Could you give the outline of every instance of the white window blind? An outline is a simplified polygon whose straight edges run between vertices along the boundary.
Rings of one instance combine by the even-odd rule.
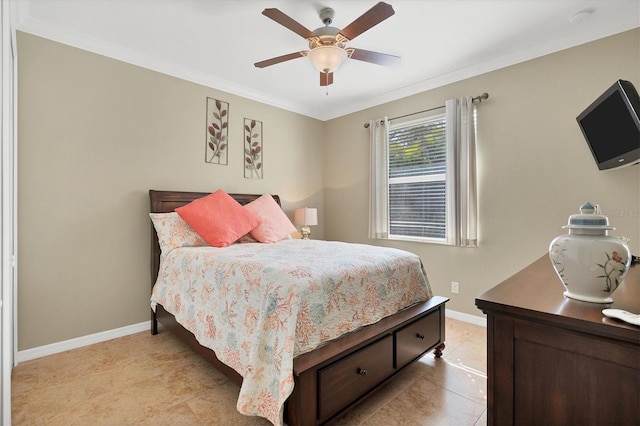
[[[444,113],[433,116],[390,126],[388,142],[389,200],[389,238],[402,237],[434,239],[444,241],[446,237],[447,220],[446,201],[446,121]]]

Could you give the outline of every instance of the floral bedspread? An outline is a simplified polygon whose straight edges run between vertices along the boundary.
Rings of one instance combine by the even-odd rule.
[[[212,349],[220,360],[238,372],[243,378],[237,408],[242,414],[263,416],[276,425],[282,424],[284,402],[293,390],[293,358],[344,334],[370,324],[418,302],[429,299],[432,293],[418,256],[402,250],[365,245],[326,241],[290,239],[273,244],[236,244],[225,248],[203,247],[177,248],[167,253],[160,266],[158,279],[153,289],[151,300],[152,309],[158,303],[175,316],[177,321],[194,334],[202,345]]]

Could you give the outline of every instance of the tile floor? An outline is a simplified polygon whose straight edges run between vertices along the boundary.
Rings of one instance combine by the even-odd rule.
[[[145,332],[21,363],[14,369],[12,377],[12,425],[172,425],[270,425],[265,419],[240,415],[234,407],[239,388],[203,361],[187,347],[166,333],[153,336]],[[486,425],[486,328],[447,318],[446,331],[446,347],[442,359],[436,360],[430,352],[344,416],[333,421],[330,425],[412,425]]]

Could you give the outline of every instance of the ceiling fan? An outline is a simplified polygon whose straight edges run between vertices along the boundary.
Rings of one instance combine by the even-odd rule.
[[[395,14],[391,5],[380,1],[374,6],[351,23],[342,29],[331,27],[334,15],[334,10],[330,8],[323,8],[318,15],[325,26],[311,31],[287,15],[275,8],[267,8],[261,13],[309,41],[309,50],[300,51],[268,59],[254,64],[258,69],[301,57],[308,57],[320,73],[320,86],[327,86],[333,84],[333,72],[348,58],[381,65],[391,65],[400,60],[398,56],[348,47],[345,45],[359,35]]]

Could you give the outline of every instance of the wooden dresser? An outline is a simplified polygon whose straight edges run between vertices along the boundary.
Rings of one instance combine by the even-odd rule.
[[[620,425],[640,425],[640,327],[631,325],[605,317],[601,312],[604,308],[617,308],[640,314],[640,265],[632,266],[620,287],[612,294],[613,304],[596,304],[569,299],[563,296],[564,288],[555,273],[548,256],[544,255],[537,261],[477,298],[475,305],[487,315],[488,425],[552,425],[556,424],[591,425],[611,424]]]

